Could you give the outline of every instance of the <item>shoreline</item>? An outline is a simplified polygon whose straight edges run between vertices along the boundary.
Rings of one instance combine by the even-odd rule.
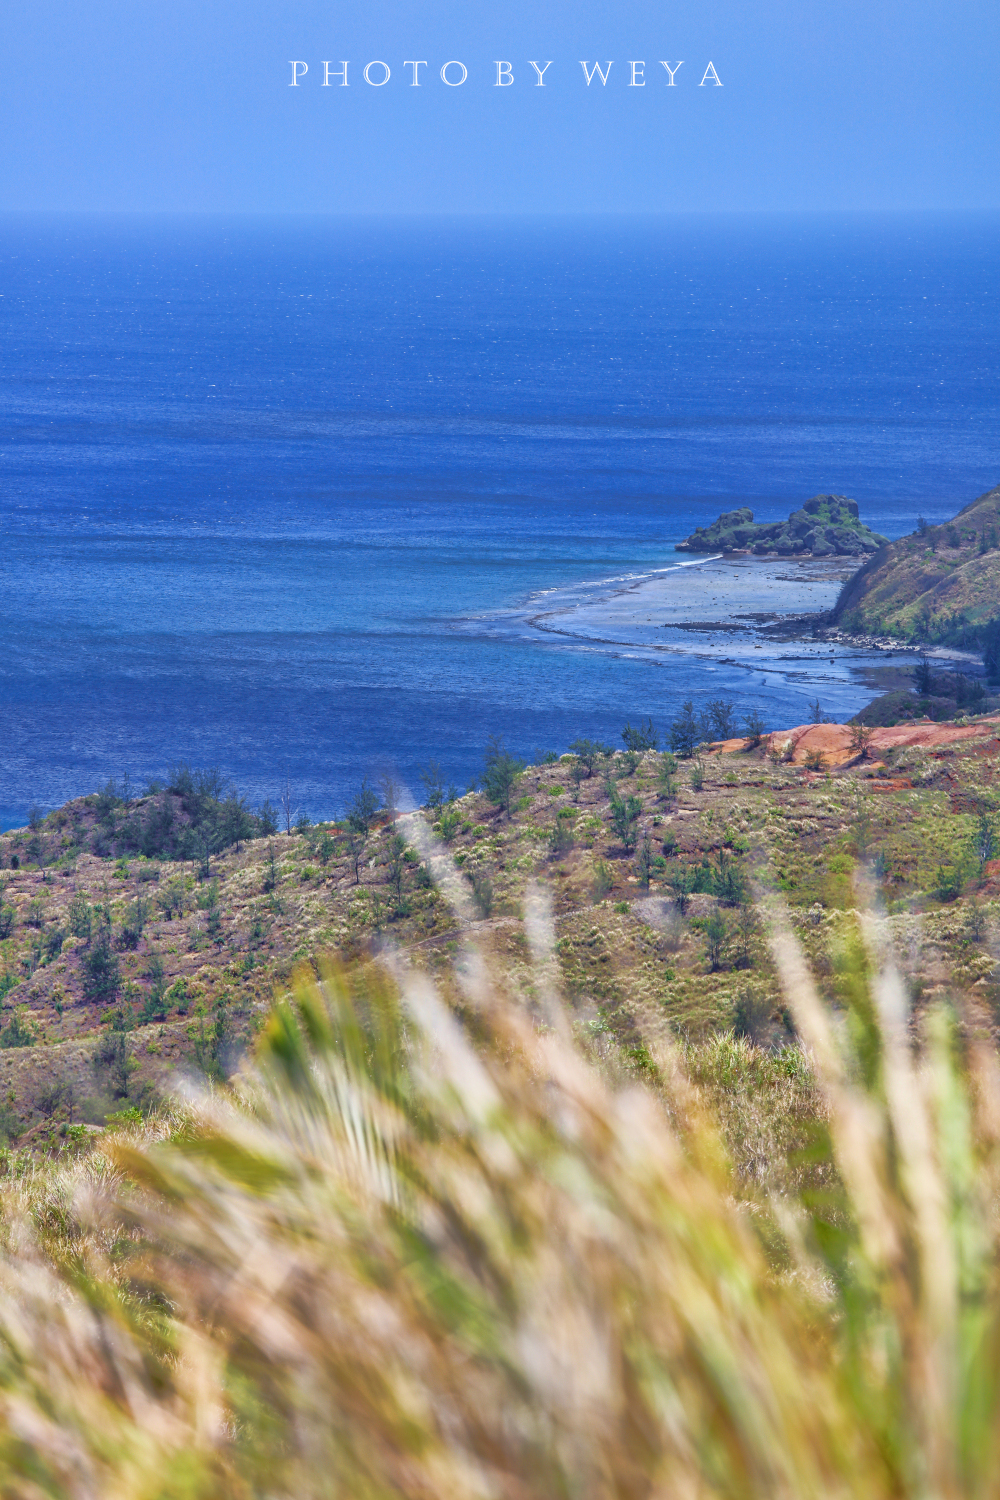
[[[581,598],[581,587],[551,590],[534,601],[546,607],[518,611],[525,626],[532,631],[591,646],[622,647],[661,655],[707,656],[751,670],[792,660],[785,647],[801,647],[795,658],[834,665],[839,661],[874,686],[870,676],[890,657],[915,660],[924,655],[940,660],[976,662],[976,654],[952,648],[901,642],[890,637],[857,636],[826,623],[843,585],[859,569],[865,559],[838,557],[774,558],[745,554],[713,554],[695,562],[685,561],[633,579],[595,583]]]

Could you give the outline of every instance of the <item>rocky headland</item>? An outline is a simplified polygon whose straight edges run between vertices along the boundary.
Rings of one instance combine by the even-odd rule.
[[[888,541],[860,521],[858,503],[852,499],[834,495],[817,495],[809,499],[783,523],[754,523],[754,512],[746,507],[722,514],[710,527],[700,528],[678,545],[675,550],[699,553],[726,553],[751,552],[759,555],[832,557],[837,556],[861,558],[873,555]]]

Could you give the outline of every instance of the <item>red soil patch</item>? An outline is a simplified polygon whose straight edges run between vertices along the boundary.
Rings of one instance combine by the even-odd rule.
[[[1000,753],[1000,720],[994,719],[963,725],[927,722],[872,729],[868,754],[903,746],[921,746],[930,749],[975,739],[993,738],[993,747],[986,747],[986,752]],[[858,758],[857,752],[851,749],[852,726],[838,724],[799,725],[784,731],[776,731],[764,738],[764,748],[784,751],[792,764],[802,764],[811,752],[821,752],[825,768],[845,765]],[[709,753],[735,753],[746,749],[746,739],[732,739],[712,744]]]

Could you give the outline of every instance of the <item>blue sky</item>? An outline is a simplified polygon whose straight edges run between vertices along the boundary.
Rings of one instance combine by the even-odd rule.
[[[256,0],[6,0],[0,32],[0,209],[384,212],[659,212],[673,210],[994,209],[1000,206],[1000,7],[995,0],[876,0],[685,3],[441,3],[284,3]],[[322,88],[322,61],[349,59],[349,87]],[[579,60],[614,62],[607,86],[585,83]],[[392,75],[384,88],[366,85],[361,69],[374,58],[388,63]],[[442,85],[438,69],[453,58],[469,69],[462,87]],[[497,59],[511,63],[512,86],[494,87]],[[293,58],[310,64],[299,88],[289,88]],[[631,61],[644,61],[645,87],[629,87]],[[551,63],[542,88],[533,85],[532,60]],[[427,59],[418,89],[403,61]],[[697,86],[710,60],[724,86]],[[684,64],[670,89],[660,59]]]

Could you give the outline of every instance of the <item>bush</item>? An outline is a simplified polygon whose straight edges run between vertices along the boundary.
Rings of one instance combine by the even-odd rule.
[[[494,902],[494,893],[492,883],[487,875],[475,871],[472,876],[473,898],[481,916],[487,919],[491,914]]]
[[[37,1040],[35,1032],[24,1019],[21,1011],[16,1011],[7,1024],[0,1031],[0,1048],[7,1049],[25,1048],[33,1046]]]
[[[770,1021],[770,1007],[766,999],[748,986],[741,992],[734,1008],[734,1034],[738,1037],[743,1037],[755,1045],[761,1045],[768,1033]]]
[[[613,752],[611,746],[603,743],[585,738],[579,738],[570,743],[569,750],[574,756],[581,771],[585,771],[588,778],[592,776],[601,761],[611,756]]]
[[[439,828],[442,839],[447,843],[454,838],[462,821],[462,814],[457,808],[450,806],[442,808],[439,820]]]
[[[109,1003],[116,999],[120,986],[120,974],[117,956],[113,953],[105,933],[86,955],[83,962],[83,996],[88,1002]]]
[[[562,857],[574,847],[574,838],[572,830],[566,821],[557,817],[550,837],[549,846],[551,855],[556,858]]]
[[[594,902],[604,900],[613,888],[613,875],[611,867],[606,861],[599,859],[595,861],[592,887]]]
[[[713,892],[724,905],[741,906],[746,900],[746,881],[741,867],[722,849],[719,853],[717,866],[713,874]]]

